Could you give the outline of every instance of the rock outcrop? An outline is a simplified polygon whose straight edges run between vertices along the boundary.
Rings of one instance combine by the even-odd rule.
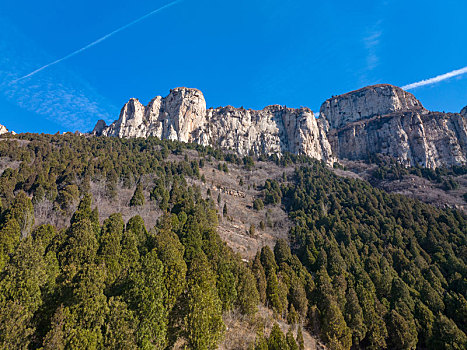
[[[387,84],[382,84],[367,87],[330,98],[323,103],[320,109],[320,115],[324,115],[329,122],[331,128],[338,129],[347,125],[353,122],[370,118],[376,115],[385,115],[394,112],[401,112],[411,110],[416,110],[422,113],[426,111],[418,100],[411,94],[397,87]]]
[[[10,132],[5,126],[0,124],[0,135],[5,134]],[[11,133],[15,134],[14,132]]]
[[[413,95],[391,85],[376,85],[335,97],[324,102],[320,110],[320,115],[328,126],[328,138],[334,154],[340,159],[356,160],[361,159],[368,159],[371,154],[383,154],[396,158],[403,164],[407,166],[419,165],[430,168],[467,164],[467,122],[465,114],[429,112],[422,105]]]
[[[465,117],[467,117],[467,106],[465,106],[460,112],[460,114],[464,116]]]
[[[173,89],[167,97],[156,96],[146,107],[136,99],[130,99],[122,109],[118,120],[108,126],[102,120],[97,123],[93,131],[94,135],[125,137],[142,137],[155,136],[159,138],[210,145],[234,151],[241,155],[253,154],[282,154],[286,152],[305,155],[331,163],[337,159],[364,160],[377,153],[394,157],[407,166],[418,165],[433,168],[467,163],[467,107],[459,113],[446,113],[430,112],[411,94],[395,86],[383,84],[364,88],[328,99],[321,106],[319,120],[308,107],[295,109],[277,105],[268,106],[261,110],[227,107],[206,109],[206,103],[203,94],[198,89],[180,88]]]
[[[107,127],[104,121],[99,121],[92,132],[97,135],[124,137],[142,137],[155,136],[159,138],[217,146],[235,151],[241,155],[247,155],[251,151],[257,154],[281,154],[285,152],[308,155],[315,158],[331,162],[332,158],[331,149],[322,128],[311,110],[307,108],[294,109],[276,105],[267,107],[260,111],[235,108],[230,106],[206,110],[206,104],[203,94],[198,89],[176,88],[165,98],[159,96],[150,101],[148,105],[144,106],[136,99],[132,99],[123,106],[118,120]]]

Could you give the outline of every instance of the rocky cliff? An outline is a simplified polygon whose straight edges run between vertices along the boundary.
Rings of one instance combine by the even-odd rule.
[[[338,158],[355,160],[366,159],[372,154],[378,153],[394,157],[406,166],[419,165],[430,168],[467,164],[467,122],[465,114],[431,112],[427,111],[413,95],[391,85],[377,85],[365,88],[329,99],[322,104],[320,111],[320,115],[327,125],[327,136],[332,148],[333,152]]]
[[[167,97],[157,96],[145,106],[136,99],[130,99],[122,109],[118,120],[108,126],[101,120],[95,126],[92,134],[122,137],[142,137],[155,136],[161,138],[210,145],[232,150],[244,156],[250,152],[257,154],[280,154],[287,152],[306,155],[331,163],[337,159],[368,159],[370,154],[381,153],[398,159],[407,166],[418,164],[427,167],[449,166],[467,163],[467,107],[459,114],[430,112],[411,94],[397,87],[385,84],[367,87],[328,99],[321,106],[319,120],[309,108],[295,109],[277,105],[269,106],[261,110],[227,107],[206,109],[206,103],[203,94],[198,89],[180,88],[172,89]]]
[[[0,135],[7,133],[11,132],[5,127],[6,126],[0,124]],[[12,132],[13,134],[15,133],[13,132]]]
[[[204,145],[213,145],[236,151],[241,155],[246,155],[251,151],[257,154],[280,154],[286,152],[305,154],[315,158],[327,161],[332,161],[331,148],[323,129],[311,110],[306,108],[294,109],[276,105],[267,107],[260,111],[241,108],[235,108],[230,106],[206,110],[206,103],[203,95],[198,89],[176,88],[165,98],[159,96],[153,99],[147,106],[143,106],[137,99],[131,99],[122,109],[118,119],[108,127],[103,120],[98,122],[92,132],[96,135],[127,137],[141,137],[154,136],[164,139],[176,140],[186,142],[194,142]]]
[[[461,110],[460,114],[464,116],[465,117],[467,117],[467,106],[466,106]]]
[[[411,94],[397,87],[386,84],[382,84],[367,87],[330,98],[323,103],[320,110],[320,115],[324,115],[329,122],[331,128],[336,129],[343,127],[353,122],[370,118],[376,115],[385,115],[394,112],[399,112],[411,110],[416,110],[422,113],[426,111],[418,100]]]

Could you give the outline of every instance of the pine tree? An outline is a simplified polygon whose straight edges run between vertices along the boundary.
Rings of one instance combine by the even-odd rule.
[[[264,336],[263,332],[259,332],[256,336],[255,341],[255,345],[254,350],[268,350],[268,341]]]
[[[260,301],[260,297],[256,287],[256,282],[255,277],[251,271],[251,270],[246,267],[242,265],[239,268],[238,287],[237,298],[236,302],[240,310],[243,314],[251,316],[255,314],[257,310],[257,306]]]
[[[259,295],[259,300],[260,298],[261,303],[265,304],[267,295],[266,293],[267,285],[266,277],[264,269],[261,262],[259,252],[257,253],[253,261],[252,270],[256,280],[256,284]]]
[[[296,342],[297,340],[298,348],[299,350],[303,350],[305,349],[303,336],[302,331],[302,330],[301,326],[298,326],[297,335]]]
[[[415,329],[411,329],[410,323],[401,315],[395,310],[391,310],[390,314],[389,314],[387,323],[388,327],[388,333],[391,335],[388,339],[388,346],[394,349],[415,349],[417,342],[417,333]]]
[[[295,340],[293,335],[292,328],[290,327],[286,335],[286,339],[288,347],[289,350],[299,350],[299,348]]]
[[[137,185],[133,195],[130,201],[129,205],[132,207],[143,206],[145,202],[145,200],[144,196],[141,182],[140,181]]]
[[[166,297],[167,291],[164,284],[164,266],[157,256],[157,252],[154,250],[144,256],[140,269],[133,271],[129,278],[129,288],[126,294],[127,299],[131,310],[135,311],[140,321],[136,331],[136,336],[139,347],[146,348],[164,349],[167,345],[168,313],[166,306],[164,303]]]
[[[117,297],[111,297],[109,300],[109,312],[106,319],[103,346],[107,349],[125,349],[134,350],[138,349],[136,339],[136,335],[137,321],[133,312],[129,310],[126,303]]]
[[[119,276],[121,268],[121,243],[123,235],[124,223],[121,214],[112,214],[109,218],[104,221],[100,239],[100,247],[98,253],[98,260],[104,263],[107,269],[107,283],[110,284]]]
[[[271,270],[267,279],[267,299],[270,306],[274,311],[281,315],[286,305],[283,304],[284,300],[282,298],[282,294],[280,290],[281,286],[274,270]]]
[[[188,284],[186,293],[183,304],[186,308],[185,312],[185,316],[183,320],[185,336],[190,347],[194,349],[216,349],[218,343],[222,338],[225,328],[222,318],[222,305],[217,293],[215,285],[215,280],[206,257],[202,252],[198,252],[192,259],[190,265],[188,273]]]
[[[289,350],[288,345],[286,339],[282,331],[277,323],[274,323],[270,334],[268,340],[268,350]]]
[[[348,328],[340,309],[337,303],[332,296],[326,296],[323,303],[322,318],[322,331],[325,338],[328,343],[333,344],[333,347],[337,347],[343,349],[350,349],[352,342],[350,329]]]

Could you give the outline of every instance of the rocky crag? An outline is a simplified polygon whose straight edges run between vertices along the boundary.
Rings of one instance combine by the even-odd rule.
[[[328,141],[312,111],[306,108],[294,109],[276,105],[267,107],[260,111],[235,108],[230,106],[214,109],[206,109],[206,103],[203,94],[198,89],[176,88],[165,98],[159,96],[150,101],[148,105],[144,106],[136,99],[131,99],[122,109],[118,120],[108,126],[102,120],[97,123],[93,131],[95,135],[126,137],[143,137],[154,136],[164,139],[176,140],[186,142],[194,142],[204,145],[211,145],[235,151],[242,155],[246,155],[250,152],[257,154],[280,154],[286,152],[306,154],[318,159],[328,160],[332,158],[330,145]]]
[[[432,112],[426,110],[418,100],[411,94],[397,87],[389,85],[375,85],[328,99],[321,107],[320,114],[327,123],[327,138],[331,144],[333,152],[338,159],[365,160],[372,154],[382,154],[396,158],[403,164],[407,166],[418,165],[430,168],[445,166],[461,165],[467,163],[467,121],[464,107],[463,114]]]
[[[203,94],[198,89],[180,88],[173,89],[167,97],[155,97],[146,107],[136,99],[131,99],[122,109],[118,120],[108,126],[100,119],[93,130],[94,135],[125,137],[142,137],[155,136],[161,138],[214,146],[235,151],[241,155],[253,154],[280,154],[287,152],[306,155],[331,163],[338,159],[366,160],[372,154],[378,153],[396,158],[405,165],[419,165],[431,168],[467,164],[467,107],[460,113],[448,113],[430,112],[411,94],[395,86],[385,84],[367,87],[328,99],[321,107],[319,119],[307,108],[294,109],[276,105],[266,107],[261,111],[228,106],[214,109],[207,109]]]
[[[5,126],[0,124],[0,135],[5,134],[10,132]]]

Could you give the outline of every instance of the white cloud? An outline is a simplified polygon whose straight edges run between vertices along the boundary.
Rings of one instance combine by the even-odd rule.
[[[439,75],[432,78],[427,79],[423,80],[403,86],[402,85],[402,89],[407,90],[413,89],[422,86],[434,84],[453,77],[461,75],[467,73],[467,66],[460,69],[454,70],[450,72]]]
[[[95,90],[88,82],[65,67],[58,68],[45,75],[38,75],[32,80],[23,80],[13,84],[9,83],[22,72],[31,71],[31,67],[39,62],[49,61],[49,56],[15,29],[13,25],[3,18],[0,18],[0,64],[0,92],[7,100],[25,110],[36,113],[39,118],[44,118],[53,121],[71,131],[77,130],[84,131],[89,131],[98,119],[110,120],[117,114],[118,110]]]
[[[31,77],[37,73],[51,66],[55,65],[76,55],[94,46],[116,34],[140,22],[148,17],[153,15],[157,13],[182,1],[183,0],[177,0],[171,2],[148,13],[126,24],[107,34],[96,40],[77,50],[76,50],[69,54],[46,64],[25,75],[18,78],[10,82],[14,84],[24,79]]]
[[[366,70],[372,70],[378,66],[379,62],[379,57],[377,54],[377,49],[380,42],[380,39],[382,35],[382,30],[379,29],[380,20],[372,29],[368,31],[366,36],[363,39],[364,45],[367,51],[366,62]]]

